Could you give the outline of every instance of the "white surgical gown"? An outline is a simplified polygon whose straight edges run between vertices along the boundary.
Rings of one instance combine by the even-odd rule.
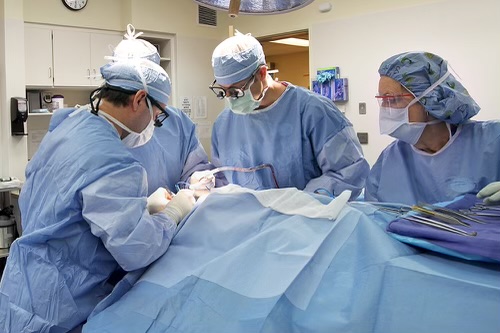
[[[67,110],[58,110],[52,119],[48,134],[44,138],[37,152],[28,165],[26,171],[26,181],[21,192],[19,202],[22,217],[23,235],[12,244],[0,287],[0,332],[66,332],[84,321],[97,303],[111,291],[110,275],[121,270],[130,271],[147,266],[166,251],[177,225],[163,213],[150,215],[146,209],[147,195],[146,174],[142,166],[131,155],[121,141],[115,129],[103,118],[84,111],[69,118]]]
[[[181,111],[170,106],[168,109],[169,117],[164,121],[162,126],[155,129],[154,134],[151,140],[143,146],[130,149],[134,157],[143,165],[147,172],[149,195],[159,187],[165,187],[175,192],[175,186],[178,181],[187,181],[193,172],[202,170],[206,170],[211,168],[206,152],[200,143],[196,134],[194,123]]]
[[[212,136],[212,162],[216,167],[223,166],[252,167],[262,164],[270,164],[274,167],[279,187],[293,187],[311,192],[321,189],[325,189],[337,196],[344,190],[352,190],[352,199],[358,196],[365,183],[369,170],[369,165],[363,156],[362,149],[351,124],[330,100],[303,88],[288,84],[287,89],[277,101],[266,108],[247,115],[236,114],[227,109],[221,113],[214,124]],[[269,168],[250,173],[236,172],[224,172],[228,182],[252,189],[267,189],[275,187]]]
[[[447,201],[467,193],[476,193],[483,187],[491,182],[500,180],[500,121],[468,121],[458,127],[452,138],[444,148],[432,155],[419,151],[407,143],[397,140],[390,144],[381,154],[373,167],[367,180],[365,195],[365,200],[371,201],[394,202],[409,204],[415,204],[419,202],[433,203]]]

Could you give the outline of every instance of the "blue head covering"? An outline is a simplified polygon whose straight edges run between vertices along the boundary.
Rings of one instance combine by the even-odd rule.
[[[235,36],[229,37],[218,45],[215,49],[212,56],[212,65],[216,82],[221,85],[229,85],[246,79],[250,77],[260,65],[265,65],[265,56],[261,45],[258,40],[246,33],[246,35],[236,32]]]
[[[107,57],[112,61],[100,68],[101,74],[104,79],[109,85],[132,91],[137,91],[143,89],[154,99],[161,103],[167,104],[171,93],[171,82],[169,76],[160,65],[160,57],[156,48],[150,42],[136,38],[143,33],[134,34],[135,30],[130,23],[127,27],[127,33],[124,40],[120,42],[113,52],[113,56]]]
[[[380,76],[387,76],[397,81],[417,97],[418,97],[433,84],[448,72],[448,67],[447,62],[440,57],[434,54],[426,52],[406,52],[391,57],[383,62],[379,69]],[[459,124],[464,122],[478,113],[480,108],[462,84],[451,73],[448,77],[424,97],[419,101],[431,115],[446,122],[453,124]]]

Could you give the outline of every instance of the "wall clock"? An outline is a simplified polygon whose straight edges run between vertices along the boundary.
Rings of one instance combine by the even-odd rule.
[[[84,8],[87,4],[88,0],[62,0],[63,4],[69,9],[74,11],[78,11]]]

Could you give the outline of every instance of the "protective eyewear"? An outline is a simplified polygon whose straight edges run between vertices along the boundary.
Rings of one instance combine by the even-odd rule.
[[[403,108],[405,108],[411,100],[409,100],[410,96],[413,100],[414,96],[415,95],[409,94],[401,94],[399,95],[376,95],[375,97],[379,103],[380,108],[381,107]]]
[[[154,125],[156,127],[160,127],[162,126],[164,121],[169,117],[169,115],[165,108],[162,107],[159,102],[154,99],[150,96],[148,96],[148,98],[153,106],[161,110],[161,113],[156,117]]]
[[[217,83],[215,79],[209,87],[216,96],[220,99],[224,99],[225,97],[229,97],[233,99],[237,99],[243,97],[245,94],[244,90],[245,91],[248,87],[248,86],[252,81],[259,68],[250,76],[250,77],[241,88],[235,87],[230,87],[226,89],[222,87],[218,86],[213,86]]]

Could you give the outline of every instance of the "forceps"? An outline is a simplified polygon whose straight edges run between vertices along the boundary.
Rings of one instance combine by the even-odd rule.
[[[469,209],[474,210],[488,210],[499,211],[500,213],[500,206],[492,206],[479,203],[477,204],[476,204]]]
[[[417,223],[425,225],[446,231],[460,235],[465,236],[472,236],[472,237],[477,235],[477,232],[473,231],[469,233],[465,231],[451,226],[445,223],[432,219],[421,216],[416,215],[412,215],[410,216],[406,216],[402,218],[416,223]]]
[[[487,223],[480,220],[470,216],[460,211],[456,211],[448,208],[438,206],[431,204],[424,203],[419,206],[428,207],[437,212],[446,214],[454,216],[458,218],[466,219],[474,222],[482,224],[486,224]],[[468,226],[470,225],[466,223]]]
[[[447,213],[440,212],[436,211],[438,210],[428,209],[420,205],[414,205],[416,206],[412,206],[412,210],[419,213],[432,217],[436,218],[440,220],[445,223],[454,225],[471,226],[467,223],[463,222],[457,218]]]

